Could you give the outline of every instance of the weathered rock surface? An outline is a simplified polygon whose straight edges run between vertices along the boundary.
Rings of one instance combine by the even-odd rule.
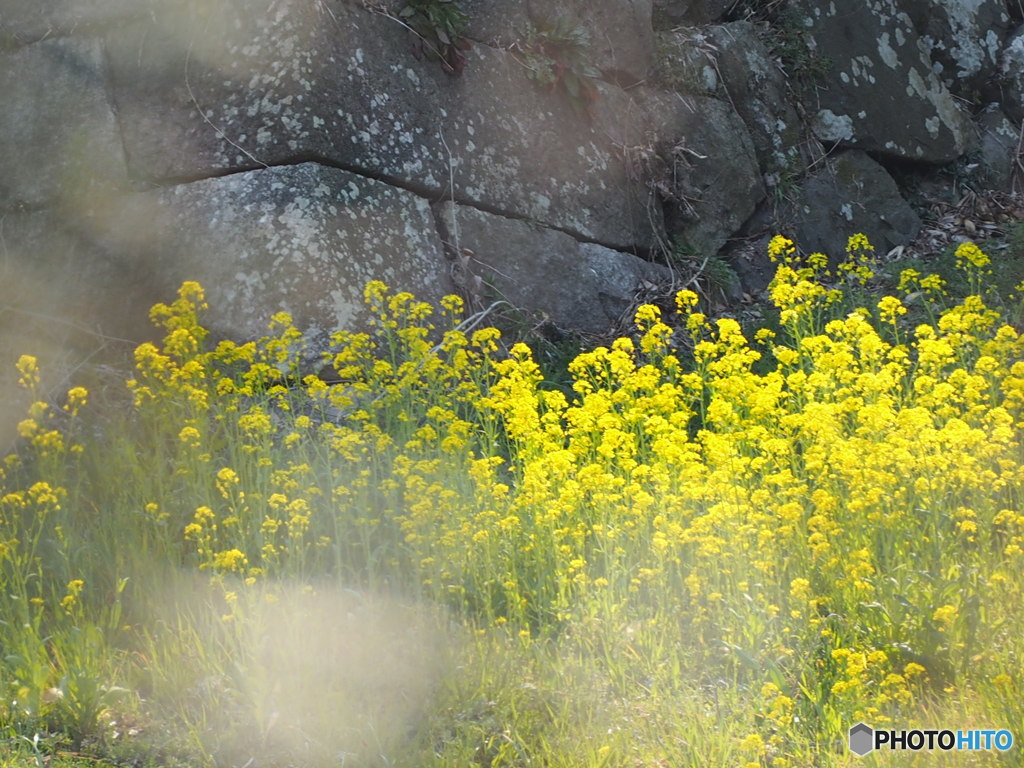
[[[815,133],[824,144],[851,147],[892,157],[938,164],[955,160],[964,150],[969,137],[969,121],[935,72],[909,16],[902,11],[895,0],[881,0],[871,3],[831,3],[826,6],[810,0],[793,0],[807,27],[807,44],[833,63],[825,86],[816,90],[819,104],[814,122]]]
[[[53,37],[64,36],[78,32],[85,32],[129,18],[141,17],[152,11],[160,0],[31,0],[0,0],[0,44],[22,45]]]
[[[592,118],[577,114],[564,94],[543,89],[523,76],[521,65],[508,53],[477,47],[452,100],[453,112],[440,131],[454,154],[453,176],[456,200],[501,213],[534,220],[608,246],[627,250],[650,248],[664,232],[661,219],[651,213],[652,201],[642,180],[631,173],[626,161],[630,138],[637,133],[641,113],[628,93],[613,85],[599,84],[597,101],[592,105]]]
[[[910,242],[920,229],[920,220],[900,194],[895,182],[882,166],[861,151],[846,151],[829,160],[824,168],[805,179],[797,215],[796,233],[799,246],[806,252],[822,252],[834,257],[842,257],[850,235],[864,232],[878,253],[884,253],[896,246]]]
[[[629,108],[610,110],[617,125],[606,125],[577,114],[563,94],[539,87],[527,77],[522,63],[506,51],[476,45],[468,54],[463,77],[452,78],[430,63],[413,58],[406,30],[387,17],[335,2],[328,17],[314,0],[280,0],[274,14],[245,15],[239,5],[225,4],[223,23],[206,25],[217,33],[199,40],[158,24],[139,26],[132,37],[119,33],[110,40],[114,87],[132,170],[139,176],[165,180],[200,178],[218,172],[313,159],[364,173],[431,196],[453,193],[461,201],[538,220],[589,239],[620,247],[649,246],[657,235],[643,202],[632,196],[621,149],[608,135],[622,134],[621,122],[629,119]],[[602,87],[601,101],[628,106],[629,99],[621,88]]]
[[[41,395],[63,401],[64,393],[73,385],[87,386],[91,403],[102,402],[107,392],[123,391],[123,375],[106,376],[90,366],[131,351],[132,344],[150,335],[148,309],[155,301],[173,298],[151,284],[145,264],[135,269],[98,247],[89,224],[52,208],[0,213],[0,386],[5,394],[0,404],[0,444],[7,446],[31,401]],[[25,353],[38,358],[42,377],[38,391],[32,394],[18,386],[14,363]]]
[[[1020,143],[1020,131],[1017,125],[1011,122],[997,105],[991,105],[975,119],[978,143],[974,158],[973,181],[976,188],[1010,191]]]
[[[467,33],[467,37],[485,44],[510,45],[522,39],[531,21],[526,4],[518,0],[464,0],[459,4],[469,18]]]
[[[729,21],[755,5],[724,0],[462,0],[473,44],[459,78],[428,59],[396,15],[404,0],[0,0],[0,238],[11,308],[19,297],[63,313],[70,322],[112,335],[142,333],[148,325],[135,319],[154,301],[170,299],[181,280],[198,279],[209,289],[215,330],[231,336],[262,335],[269,314],[287,308],[312,336],[361,322],[363,284],[376,277],[435,301],[454,287],[430,204],[441,200],[482,278],[519,307],[546,313],[561,327],[601,331],[624,311],[642,282],[658,282],[665,273],[625,252],[648,255],[670,245],[670,234],[691,254],[710,255],[775,226],[778,220],[749,219],[775,184],[775,206],[799,195],[797,231],[803,248],[839,253],[850,233],[864,230],[881,250],[906,241],[919,225],[885,170],[863,152],[918,168],[957,160],[971,183],[1007,188],[1024,118],[1024,27],[1007,34],[1007,11],[1019,25],[1023,12],[999,0],[873,0],[869,3],[788,0],[785,25],[772,30],[776,47],[766,45],[756,24]],[[525,28],[548,19],[587,28],[593,44],[585,63],[605,73],[595,99],[570,97],[564,80],[545,87],[531,79],[523,49]],[[778,40],[803,30],[812,52],[833,63],[813,92],[796,97],[779,68],[801,80]],[[971,122],[955,98],[973,101],[976,93],[1000,104]],[[48,273],[72,273],[81,264],[81,283],[46,287]],[[659,90],[643,84],[657,47]],[[839,153],[822,168],[817,138]]]
[[[56,38],[0,55],[0,172],[0,210],[18,204],[34,205],[59,199],[85,198],[126,180],[125,162],[117,123],[107,96],[101,50],[96,42]]]
[[[717,61],[717,53],[707,27],[678,27],[668,30],[657,31],[655,38],[658,55],[655,72],[658,79],[667,89],[693,95],[715,96],[719,91],[721,86]]]
[[[653,19],[656,27],[664,29],[682,25],[696,25],[713,23],[721,19],[733,4],[733,0],[653,0]]]
[[[486,284],[485,295],[488,300],[505,300],[515,307],[531,312],[540,312],[559,327],[597,333],[605,331],[627,311],[645,283],[666,283],[670,275],[667,269],[628,254],[590,243],[580,243],[565,233],[543,228],[530,223],[489,214],[473,208],[444,203],[438,208],[454,245],[473,254],[467,268]]]
[[[972,100],[975,93],[996,71],[1002,40],[1007,33],[1010,20],[1005,0],[934,0],[928,3],[900,0],[900,6],[911,18],[924,46],[933,61],[933,68],[950,91]]]
[[[1000,78],[1002,101],[1002,108],[1011,119],[1019,124],[1024,123],[1024,26],[1020,26],[1008,40],[1003,50],[1000,60]]]
[[[214,332],[251,338],[264,334],[270,314],[281,309],[291,313],[298,327],[316,343],[334,329],[360,327],[366,320],[362,291],[368,281],[379,278],[395,290],[407,290],[432,303],[453,290],[446,261],[428,202],[406,191],[358,175],[312,163],[247,172],[141,193],[128,198],[110,221],[105,246],[114,253],[135,254],[151,271],[151,277],[169,296],[183,280],[197,280],[206,288],[209,302],[208,323]]]
[[[717,70],[720,74],[727,99],[735,108],[747,127],[762,169],[775,184],[781,176],[797,172],[805,162],[801,156],[801,146],[804,141],[799,116],[788,94],[785,78],[761,37],[761,31],[753,23],[741,21],[708,28],[709,39],[716,50]]]
[[[523,48],[530,28],[543,29],[556,25],[569,30],[583,30],[590,43],[586,55],[591,64],[614,79],[637,82],[645,78],[652,61],[653,41],[651,0],[525,0],[462,0],[459,5],[469,18],[466,36],[470,39],[497,46]],[[388,0],[388,7],[394,12],[401,10],[402,0]]]
[[[641,94],[649,114],[648,122],[655,137],[665,137],[661,150],[664,191],[667,198],[666,225],[687,249],[709,254],[717,252],[750,215],[766,193],[750,136],[742,121],[730,105],[716,99],[648,91]]]
[[[652,0],[526,0],[531,18],[541,24],[559,20],[570,24],[579,23],[589,32],[594,62],[598,69],[614,78],[634,82],[644,80],[652,63],[653,43]]]
[[[165,293],[154,283],[148,266],[122,261],[101,246],[95,228],[85,219],[52,210],[41,210],[5,213],[0,221],[0,299],[0,336],[34,327],[36,340],[60,345],[72,336],[93,334],[93,349],[101,344],[102,337],[123,336],[126,328],[146,333],[149,305],[172,295]],[[18,353],[34,352],[27,343]],[[39,329],[46,329],[46,338],[40,338]]]

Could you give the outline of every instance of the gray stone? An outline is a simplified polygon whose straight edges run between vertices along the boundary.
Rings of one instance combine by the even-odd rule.
[[[1005,0],[935,0],[925,3],[914,0],[900,0],[900,6],[911,18],[925,48],[930,54],[933,66],[943,83],[955,94],[973,100],[975,93],[997,70],[999,52],[1010,23]]]
[[[750,136],[742,121],[730,105],[716,99],[644,90],[641,95],[645,102],[653,135],[665,139],[660,146],[662,189],[668,201],[667,227],[688,249],[706,254],[715,254],[753,212],[765,195],[765,189]]]
[[[768,258],[767,248],[772,236],[763,235],[753,239],[742,239],[726,248],[725,258],[728,264],[734,271],[739,281],[741,290],[751,296],[762,296],[775,276],[777,265]],[[772,225],[768,231],[779,231],[779,227]]]
[[[717,52],[717,70],[721,75],[726,96],[742,118],[748,129],[762,169],[775,185],[782,176],[798,172],[806,162],[801,156],[801,148],[805,143],[799,116],[789,97],[785,78],[762,39],[758,27],[751,22],[741,21],[708,28],[708,35]]]
[[[1015,164],[1020,146],[1020,131],[1017,125],[1011,122],[996,104],[992,104],[974,119],[978,137],[977,150],[973,153],[971,174],[975,187],[1005,191],[1011,191]]]
[[[125,200],[106,223],[108,249],[140,261],[169,296],[184,280],[198,280],[206,289],[210,306],[207,316],[210,328],[220,335],[251,338],[265,334],[269,316],[280,309],[291,313],[296,324],[316,345],[333,329],[363,327],[367,321],[362,295],[367,281],[381,279],[394,290],[410,290],[423,300],[435,302],[452,291],[449,270],[427,201],[403,190],[358,175],[312,163],[247,172],[141,193]]]
[[[223,18],[202,28],[144,25],[131,36],[120,34],[110,40],[114,87],[132,171],[155,180],[190,180],[228,171],[313,159],[369,175],[433,197],[453,192],[456,200],[529,218],[616,247],[650,246],[659,232],[643,197],[632,193],[621,145],[612,139],[629,119],[629,97],[619,88],[604,85],[595,111],[608,115],[608,123],[576,113],[563,93],[537,86],[512,53],[479,45],[470,50],[462,77],[449,77],[434,63],[415,59],[407,31],[391,19],[345,4],[332,4],[327,16],[315,0],[277,0],[274,12],[244,12],[245,0],[234,0],[218,6]]]
[[[807,27],[807,45],[832,62],[826,86],[816,89],[813,103],[806,106],[817,111],[812,125],[818,138],[825,144],[851,147],[892,157],[939,164],[952,161],[964,151],[969,135],[969,121],[935,72],[909,16],[898,9],[895,0],[879,0],[873,3],[823,4],[807,0],[793,0]]]
[[[641,260],[635,256],[590,243],[581,243],[568,235],[523,221],[492,215],[473,208],[444,203],[439,209],[454,245],[473,254],[466,268],[483,281],[486,300],[504,300],[520,310],[544,315],[561,329],[597,333],[606,332],[630,309],[637,294],[647,283],[665,283],[670,276],[666,268]]]
[[[670,90],[695,95],[713,96],[718,94],[722,85],[717,60],[717,49],[706,28],[682,27],[656,33],[656,43],[657,59],[655,65],[655,73],[660,83]]]
[[[96,242],[92,228],[72,211],[36,210],[0,214],[0,385],[5,393],[0,408],[0,444],[7,446],[16,436],[15,428],[32,399],[42,396],[53,402],[61,402],[69,387],[82,384],[89,389],[91,406],[113,393],[123,392],[124,375],[97,366],[101,364],[122,363],[135,344],[144,339],[152,328],[147,316],[152,303],[164,297],[150,284],[147,274],[113,259]],[[42,381],[35,398],[18,386],[15,364],[23,353],[37,357]]]
[[[41,210],[7,213],[0,220],[0,305],[4,308],[3,336],[32,328],[46,331],[46,338],[38,339],[43,344],[78,345],[84,335],[86,342],[99,347],[109,337],[139,339],[146,335],[148,308],[163,297],[147,269],[121,260],[101,246],[101,234],[88,218],[72,211]],[[33,346],[27,342],[21,352],[33,352]]]
[[[653,0],[653,17],[654,23],[658,28],[665,29],[681,25],[697,25],[714,23],[722,19],[733,4],[734,0]]]
[[[126,167],[117,124],[107,96],[101,50],[96,42],[56,38],[0,55],[0,132],[0,210],[19,204],[38,204],[60,200],[65,203],[87,205],[91,197],[113,185],[126,182]]]
[[[857,233],[864,233],[880,255],[896,246],[908,243],[917,235],[921,225],[919,218],[901,196],[895,182],[882,166],[861,151],[846,151],[829,160],[825,167],[806,178],[797,212],[796,241],[804,252],[822,252],[836,259],[843,255],[849,237]]]
[[[22,45],[54,37],[85,33],[130,18],[139,18],[151,13],[162,0],[31,0],[0,0],[0,40],[6,39],[9,44]]]
[[[652,63],[653,37],[651,0],[527,0],[531,18],[542,24],[561,20],[582,25],[589,33],[595,66],[606,74],[634,83],[645,79]]]
[[[553,93],[524,78],[521,66],[506,53],[480,47],[472,52],[478,57],[469,63],[457,96],[449,100],[453,113],[441,129],[453,154],[453,175],[456,200],[517,217],[529,218],[589,240],[620,249],[649,248],[663,235],[663,223],[642,180],[631,175],[625,155],[643,120],[634,100],[617,86],[599,83],[590,116],[576,114],[563,93]]]
[[[491,45],[510,45],[521,40],[530,22],[527,6],[520,0],[461,0],[460,5],[469,18],[467,37]]]
[[[1004,47],[1000,59],[1000,82],[1002,93],[1002,108],[1011,119],[1019,124],[1024,123],[1024,26],[1020,26],[1011,36]]]

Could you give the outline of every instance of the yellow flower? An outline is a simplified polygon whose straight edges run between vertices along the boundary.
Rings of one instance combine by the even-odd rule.
[[[877,304],[880,315],[880,319],[884,322],[895,323],[898,316],[907,314],[907,309],[897,298],[890,296],[885,296]]]
[[[67,394],[67,408],[73,417],[77,415],[81,407],[87,404],[88,392],[84,387],[77,386],[70,389]]]
[[[804,601],[808,599],[811,593],[810,584],[809,580],[805,578],[796,578],[791,581],[790,588],[790,594],[792,598],[798,601]]]
[[[903,673],[906,678],[910,678],[922,675],[926,672],[926,668],[921,665],[914,662],[910,662],[903,668]]]
[[[962,268],[974,267],[979,269],[986,266],[990,263],[989,257],[973,242],[967,241],[958,246],[955,252],[955,256],[958,266]]]
[[[940,295],[945,293],[945,280],[936,274],[929,274],[920,279],[920,285],[922,289],[931,294],[936,294]]]
[[[906,292],[910,290],[916,284],[920,282],[921,274],[917,269],[905,269],[901,271],[898,286],[898,290]]]
[[[222,496],[227,499],[230,495],[229,490],[230,486],[238,485],[240,481],[236,472],[232,469],[228,467],[224,467],[218,471],[216,478],[216,485]]]
[[[675,301],[678,313],[685,313],[691,311],[697,306],[699,299],[698,294],[691,290],[681,290],[676,294]]]
[[[20,356],[15,366],[20,373],[19,384],[26,389],[33,389],[39,384],[40,380],[38,364],[37,358],[28,354]]]
[[[760,734],[752,733],[743,738],[740,744],[740,749],[746,752],[753,753],[759,755],[763,753],[765,746],[763,739]]]
[[[768,247],[768,254],[771,261],[785,261],[796,252],[795,244],[790,240],[781,235],[776,235],[770,241]]]
[[[80,579],[75,579],[68,582],[67,587],[67,593],[62,599],[60,604],[63,609],[68,612],[76,605],[78,597],[81,593],[84,587],[84,581]]]
[[[873,252],[874,248],[870,243],[867,237],[862,233],[856,233],[849,238],[846,251],[850,254],[857,252]]]
[[[213,563],[215,570],[228,572],[235,571],[240,571],[248,562],[246,557],[239,549],[232,549],[219,552],[215,554]]]
[[[946,604],[936,609],[932,616],[932,620],[940,625],[940,629],[948,630],[951,626],[956,617],[957,611],[956,607],[950,604]]]

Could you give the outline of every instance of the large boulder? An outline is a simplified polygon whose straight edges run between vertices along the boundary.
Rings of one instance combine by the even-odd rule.
[[[478,45],[469,50],[462,77],[446,75],[438,64],[414,57],[408,31],[389,17],[330,0],[230,0],[218,5],[214,19],[179,19],[137,26],[133,35],[119,30],[109,41],[114,90],[133,173],[148,179],[183,180],[310,159],[356,171],[432,197],[450,194],[462,202],[537,220],[591,240],[622,248],[649,247],[658,235],[658,221],[650,215],[646,198],[632,194],[621,145],[613,138],[629,118],[629,96],[620,88],[603,85],[590,112],[607,114],[611,123],[587,116],[561,89],[542,88],[529,78],[522,62],[510,52]]]
[[[623,313],[631,309],[644,286],[665,283],[671,276],[666,268],[640,259],[633,255],[590,243],[581,243],[566,234],[524,221],[493,215],[474,208],[443,203],[439,212],[448,232],[449,239],[467,259],[464,266],[470,283],[479,282],[476,292],[482,302],[504,300],[516,308],[535,315],[539,314],[562,329],[594,333],[606,332],[621,320]]]
[[[182,281],[195,280],[206,287],[210,308],[207,316],[210,327],[220,335],[254,338],[265,333],[269,317],[278,310],[288,311],[315,348],[335,328],[359,328],[367,323],[362,290],[369,280],[380,279],[396,290],[408,290],[433,303],[452,291],[450,272],[428,202],[408,192],[362,176],[311,162],[298,165],[258,170],[135,194],[112,212],[105,223],[105,248],[128,259],[134,256],[149,270],[150,280],[170,296]]]
[[[126,182],[126,165],[117,122],[107,95],[102,52],[97,42],[55,38],[0,55],[0,184],[0,210],[19,204],[36,205],[59,200],[67,204],[88,205],[91,197]]]
[[[854,148],[895,158],[938,164],[953,161],[964,151],[969,137],[969,120],[935,72],[910,17],[901,10],[896,0],[880,0],[870,3],[819,3],[812,0],[792,0],[806,27],[806,41],[810,48],[833,62],[826,84],[814,91],[814,103],[806,106],[816,111],[813,127],[818,138],[826,144]]]
[[[666,201],[666,226],[686,250],[707,254],[715,254],[750,216],[766,193],[751,138],[743,122],[729,104],[713,98],[644,90],[640,95],[647,109],[647,123],[657,141],[661,189]]]
[[[882,166],[861,151],[846,151],[829,160],[824,167],[805,179],[797,212],[796,232],[797,242],[804,251],[825,253],[833,257],[842,256],[850,235],[864,233],[878,252],[884,254],[896,246],[908,243],[916,237],[921,225],[919,218],[901,196],[895,182]]]

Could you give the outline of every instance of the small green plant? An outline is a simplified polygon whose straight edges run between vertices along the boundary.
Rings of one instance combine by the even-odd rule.
[[[471,47],[464,35],[469,19],[468,15],[452,0],[409,0],[398,15],[417,36],[416,54],[431,61],[439,62],[446,73],[453,76],[460,76],[465,66],[465,52]]]
[[[689,284],[699,285],[703,288],[702,293],[713,298],[725,300],[739,290],[739,277],[733,267],[723,257],[716,255],[705,255],[685,242],[677,239],[672,248],[671,261],[674,266],[684,268],[693,275],[689,279]]]
[[[800,199],[803,189],[804,175],[795,163],[791,162],[787,164],[780,164],[775,172],[767,176],[772,203],[776,212],[788,206],[796,205]]]
[[[519,57],[527,69],[530,79],[553,90],[561,88],[566,95],[577,114],[590,113],[599,95],[596,82],[600,77],[600,71],[590,63],[590,34],[585,27],[565,18],[537,20],[528,28],[521,44],[517,46]]]
[[[659,34],[656,43],[656,64],[654,70],[654,75],[660,83],[671,90],[692,94],[713,94],[718,90],[720,82],[716,59],[717,49],[708,37],[696,30],[686,33],[680,30]]]
[[[771,50],[779,59],[789,79],[794,82],[798,88],[808,89],[823,82],[828,76],[832,68],[832,61],[827,57],[821,55],[808,45],[805,29],[796,10],[787,8],[779,13],[771,28],[769,43]]]
[[[730,19],[741,19],[767,23],[766,42],[794,90],[808,90],[822,83],[831,71],[832,61],[811,48],[808,44],[803,18],[800,11],[785,4],[783,0],[736,0],[729,15]]]

